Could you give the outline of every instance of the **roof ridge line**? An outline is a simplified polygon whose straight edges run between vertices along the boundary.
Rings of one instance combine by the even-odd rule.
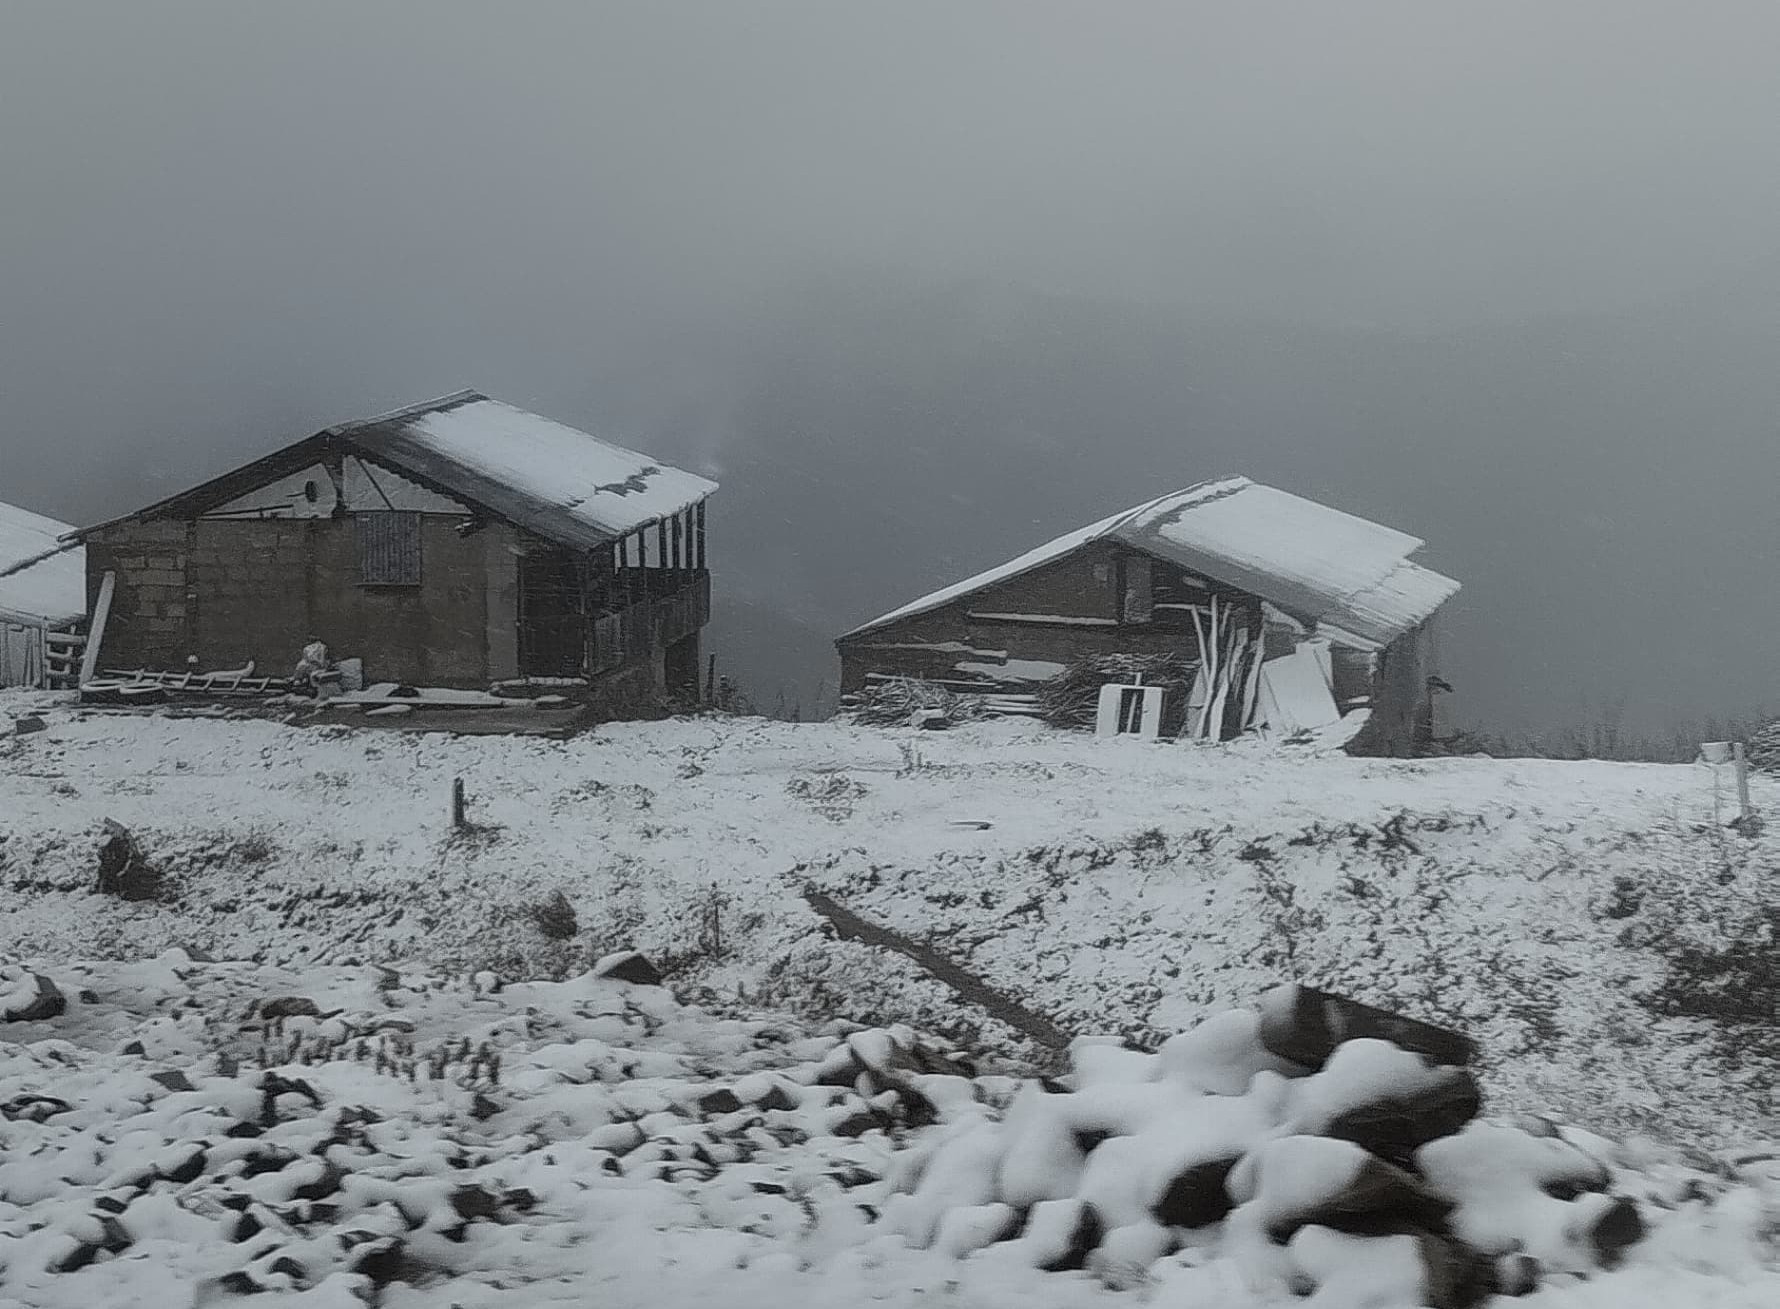
[[[474,401],[486,401],[490,398],[486,394],[472,388],[464,388],[456,391],[363,418],[347,420],[323,429],[322,434],[337,435],[398,419],[412,417]]]
[[[1165,493],[1115,516],[1101,532],[1097,533],[1093,539],[1098,540],[1113,534],[1125,527],[1141,515],[1157,508],[1167,502],[1186,498],[1203,489],[1226,483],[1233,484],[1225,494],[1233,494],[1256,483],[1244,475],[1236,475],[1206,479],[1183,488]]]

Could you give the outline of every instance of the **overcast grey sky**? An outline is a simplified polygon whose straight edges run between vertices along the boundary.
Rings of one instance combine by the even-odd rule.
[[[724,473],[741,438],[721,413],[702,412],[697,439],[663,426],[707,383],[685,372],[757,367],[759,344],[723,355],[790,286],[836,274],[932,286],[954,279],[1185,314],[1202,324],[1257,319],[1418,339],[1569,314],[1615,314],[1777,282],[1780,7],[1767,3],[1518,2],[1167,3],[390,3],[0,2],[0,496],[77,522],[111,514],[324,424],[470,384],[569,421],[633,423],[627,436]],[[1385,468],[1371,504],[1438,545],[1442,523],[1415,520],[1422,488]],[[1643,436],[1712,445],[1715,418],[1703,410],[1694,431]],[[1739,441],[1772,416],[1744,396]],[[1309,412],[1285,445],[1326,439]],[[681,371],[669,352],[690,337],[706,343]],[[1491,557],[1447,553],[1443,567],[1492,568]],[[1292,466],[1275,450],[1266,473],[1292,486]],[[1601,460],[1637,459],[1648,447],[1616,445]],[[1031,532],[1012,509],[999,541]],[[815,612],[860,617],[839,600]]]

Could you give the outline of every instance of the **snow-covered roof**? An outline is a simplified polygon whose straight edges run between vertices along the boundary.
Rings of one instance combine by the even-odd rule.
[[[1239,477],[1208,482],[1164,496],[1069,533],[1005,563],[926,596],[855,629],[852,636],[943,607],[960,598],[1034,570],[1098,540],[1114,540],[1203,576],[1269,601],[1285,611],[1340,633],[1358,645],[1382,645],[1428,618],[1459,589],[1459,584],[1408,559],[1424,542],[1412,536],[1280,490]]]
[[[690,508],[718,489],[715,483],[585,432],[470,391],[465,391],[367,419],[337,425],[128,515],[81,529],[82,538],[120,522],[153,517],[184,517],[203,513],[275,483],[327,457],[352,454],[407,475],[431,492],[457,498],[563,545],[582,550],[604,544]]]
[[[470,391],[427,404],[329,430],[367,453],[417,473],[446,490],[484,506],[548,538],[573,546],[591,546],[619,537],[690,507],[717,489],[715,483],[571,427]]]
[[[85,575],[84,550],[77,546],[71,547],[61,539],[74,530],[70,525],[0,501],[0,618],[8,614],[55,622],[71,620],[85,614]]]

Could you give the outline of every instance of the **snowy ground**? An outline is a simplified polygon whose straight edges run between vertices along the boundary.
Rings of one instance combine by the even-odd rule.
[[[25,1306],[200,1306],[252,1297],[330,1309],[620,1304],[645,1306],[938,1303],[983,1309],[1152,1303],[1194,1309],[1305,1303],[1324,1309],[1415,1305],[1390,1289],[1404,1261],[1367,1254],[1357,1262],[1333,1232],[1280,1247],[1241,1244],[1242,1211],[1172,1257],[1141,1247],[1153,1224],[1118,1228],[1105,1245],[1122,1256],[1077,1272],[1040,1272],[1027,1264],[1040,1233],[982,1250],[981,1199],[1055,1183],[1032,1110],[1087,1112],[1114,1132],[1097,1159],[1162,1102],[1192,1109],[1182,1090],[1142,1080],[1220,1068],[1217,1050],[1167,1052],[1147,1070],[1090,1049],[1077,1095],[1045,1095],[908,1032],[815,1028],[771,1016],[722,1017],[675,1003],[664,989],[594,979],[496,986],[493,976],[440,978],[367,967],[207,964],[173,950],[153,960],[64,962],[49,974],[70,1005],[47,1021],[9,1023],[0,1049],[0,1302]],[[1619,1148],[1578,1136],[1606,1162],[1598,1184],[1635,1202],[1650,1232],[1617,1270],[1597,1270],[1564,1215],[1599,1213],[1608,1194],[1558,1201],[1533,1190],[1504,1217],[1480,1210],[1482,1221],[1528,1230],[1549,1271],[1527,1306],[1771,1306],[1780,1292],[1780,1173],[1772,1163]],[[1114,1167],[1080,1179],[1108,1215],[1146,1170]],[[1285,1087],[1260,1077],[1251,1096],[1222,1098],[1191,1126],[1245,1117]],[[1322,1269],[1317,1297],[1300,1302],[1285,1290],[1293,1265]],[[1332,1071],[1297,1085],[1298,1118],[1330,1095]],[[1024,1167],[973,1165],[985,1146]],[[1533,1143],[1594,1169],[1582,1155],[1548,1139]],[[1276,1135],[1260,1117],[1245,1132]],[[1303,1135],[1275,1147],[1303,1151]]]
[[[52,699],[0,696],[0,715],[38,709],[49,730],[0,742],[0,962],[144,959],[176,946],[291,970],[291,988],[378,964],[433,975],[492,967],[507,977],[574,976],[605,951],[634,944],[668,966],[671,981],[717,1011],[757,1008],[870,1023],[909,1022],[981,1049],[1035,1053],[897,955],[830,939],[799,893],[813,884],[857,912],[932,945],[1073,1033],[1115,1032],[1149,1043],[1291,977],[1464,1027],[1480,1040],[1490,1110],[1548,1113],[1611,1133],[1711,1150],[1776,1136],[1773,1047],[1700,1018],[1655,1012],[1673,961],[1749,936],[1757,906],[1773,904],[1780,840],[1727,835],[1714,822],[1712,778],[1705,768],[1474,760],[1366,761],[1242,747],[1200,749],[1111,742],[1000,723],[924,735],[734,719],[612,726],[569,742],[373,732],[80,712]],[[126,825],[165,879],[160,899],[135,904],[90,894],[104,818]],[[1642,1279],[1672,1302],[1750,1304],[1730,1282],[1669,1266]],[[857,1252],[795,1273],[796,1294],[854,1299]],[[690,1253],[638,1300],[662,1304],[702,1294],[701,1256]],[[907,1295],[946,1287],[958,1270],[909,1251],[891,1284]],[[576,913],[572,938],[549,940],[531,911],[559,891]],[[791,1294],[771,1271],[724,1282],[731,1299]],[[452,835],[447,818],[452,778],[463,777],[475,829]],[[1033,1286],[976,1284],[964,1304],[1033,1299]],[[1597,1280],[1563,1303],[1619,1304]],[[1756,805],[1780,814],[1780,786],[1757,779]],[[1073,1283],[1043,1292],[1054,1303],[1103,1293]],[[663,1268],[681,1237],[662,1235],[656,1251]]]
[[[1714,828],[1711,775],[1704,767],[1451,760],[1410,763],[1101,741],[1000,723],[925,735],[736,719],[613,726],[570,742],[440,736],[51,711],[48,731],[0,742],[0,905],[13,951],[55,957],[131,957],[189,943],[221,958],[358,961],[548,973],[630,944],[677,965],[676,982],[808,1012],[1011,1040],[897,956],[829,939],[798,893],[813,883],[858,912],[932,943],[1070,1030],[1156,1038],[1281,980],[1304,980],[1466,1027],[1484,1044],[1490,1088],[1507,1106],[1714,1143],[1774,1132],[1774,1064],[1748,1045],[1731,1061],[1708,1023],[1653,1015],[1645,1004],[1675,946],[1748,930],[1749,905],[1775,900],[1780,828],[1750,842]],[[135,905],[88,895],[104,818],[126,824],[167,876],[167,900]],[[527,911],[559,889],[577,912],[574,940],[546,941]],[[447,821],[451,778],[463,777],[477,831],[452,838]],[[1757,778],[1756,803],[1780,815],[1780,784]]]

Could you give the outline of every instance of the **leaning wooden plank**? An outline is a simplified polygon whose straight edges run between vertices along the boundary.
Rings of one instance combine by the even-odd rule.
[[[962,999],[1041,1046],[1058,1051],[1066,1050],[1072,1037],[1044,1015],[1034,1012],[943,956],[931,946],[861,917],[812,886],[803,889],[803,898],[817,915],[826,920],[840,940],[857,940],[871,946],[901,954],[919,965],[935,980],[949,987]]]
[[[116,578],[115,572],[109,570],[104,573],[97,596],[81,667],[80,682],[84,684],[92,679],[96,668],[115,588]]]
[[[1199,609],[1193,609],[1192,615],[1199,659],[1194,681],[1189,690],[1187,708],[1188,714],[1182,734],[1196,739],[1200,733],[1205,702],[1210,698],[1208,671],[1210,664],[1207,652],[1207,638]]]
[[[1220,615],[1218,599],[1214,594],[1209,607],[1208,633],[1202,647],[1207,683],[1207,696],[1195,732],[1196,738],[1205,739],[1212,735],[1214,721],[1212,714],[1214,706],[1221,706],[1224,671],[1222,664],[1223,633],[1219,623]]]
[[[1241,730],[1246,731],[1256,727],[1260,700],[1261,668],[1265,655],[1265,632],[1255,633],[1254,644],[1248,668],[1242,713]]]
[[[1224,736],[1224,719],[1231,680],[1231,672],[1238,657],[1239,647],[1234,629],[1227,626],[1223,646],[1218,662],[1215,687],[1206,711],[1206,737],[1220,742]]]

